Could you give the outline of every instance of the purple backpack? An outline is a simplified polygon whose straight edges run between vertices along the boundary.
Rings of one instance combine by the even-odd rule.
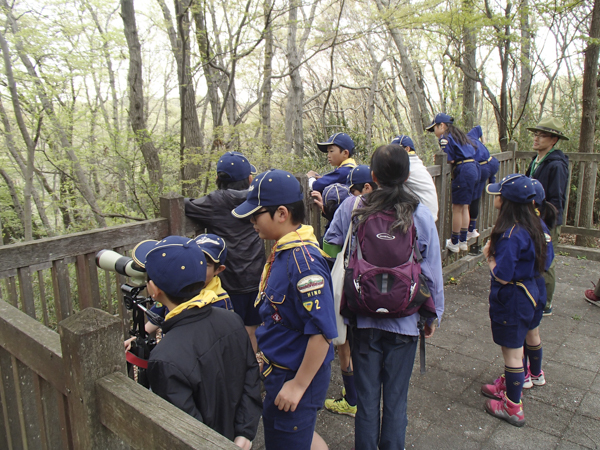
[[[436,317],[435,306],[426,282],[427,278],[421,273],[421,265],[422,257],[418,248],[416,229],[413,222],[405,234],[397,228],[390,234],[391,225],[397,220],[393,211],[381,211],[371,215],[357,227],[353,226],[354,237],[345,272],[343,295],[341,305],[342,314],[347,316],[358,315],[379,318],[394,318],[410,316],[418,311],[423,318]]]

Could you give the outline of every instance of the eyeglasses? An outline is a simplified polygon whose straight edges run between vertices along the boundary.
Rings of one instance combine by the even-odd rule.
[[[256,221],[257,217],[262,214],[270,212],[269,211],[265,209],[251,214],[250,219],[254,221]]]
[[[539,132],[535,132],[533,135],[534,137],[539,138],[543,138],[552,137],[553,135],[545,133]]]

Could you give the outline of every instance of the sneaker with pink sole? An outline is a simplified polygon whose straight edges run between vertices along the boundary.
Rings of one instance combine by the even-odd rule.
[[[485,410],[490,414],[506,421],[512,425],[519,427],[525,426],[525,421],[522,403],[522,400],[518,404],[513,402],[504,394],[502,400],[494,400],[490,399],[485,401]]]

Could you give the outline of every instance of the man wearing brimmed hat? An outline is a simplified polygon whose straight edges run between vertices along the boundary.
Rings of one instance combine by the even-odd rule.
[[[562,151],[556,148],[558,140],[568,140],[564,133],[564,127],[558,119],[552,117],[541,119],[537,126],[526,128],[534,134],[533,148],[538,154],[533,159],[528,168],[526,175],[539,181],[543,186],[546,196],[546,201],[555,206],[558,212],[556,226],[550,230],[551,238],[554,244],[558,243],[558,239],[563,221],[563,214],[568,186],[568,169],[569,165],[568,158]],[[552,301],[555,288],[555,268],[553,263],[549,270],[544,275],[546,280],[547,302],[544,315],[552,315]]]

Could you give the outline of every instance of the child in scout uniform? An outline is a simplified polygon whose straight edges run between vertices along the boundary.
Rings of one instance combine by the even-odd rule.
[[[530,361],[531,380],[536,379],[543,385],[543,373],[541,369],[541,344],[538,327],[542,316],[544,298],[540,296],[537,279],[546,268],[547,245],[540,219],[536,214],[533,203],[535,188],[530,178],[520,174],[512,174],[502,179],[500,183],[490,184],[487,188],[488,193],[495,195],[494,207],[500,211],[490,238],[483,251],[487,259],[492,276],[489,303],[489,312],[494,343],[501,346],[505,364],[504,377],[500,377],[494,384],[482,386],[482,393],[492,399],[486,401],[485,406],[487,412],[516,426],[523,426],[525,422],[521,394],[527,376],[523,364],[523,343],[527,342],[527,355]]]
[[[243,320],[254,348],[256,349],[255,331],[261,321],[254,303],[257,296],[261,269],[265,264],[264,243],[256,234],[251,223],[247,220],[236,220],[230,211],[245,201],[246,195],[256,169],[244,155],[238,152],[230,151],[223,154],[217,162],[217,189],[205,196],[197,199],[189,198],[184,199],[185,214],[212,233],[222,238],[227,244],[229,259],[226,270],[220,276],[223,287],[229,294],[235,311]]]
[[[333,171],[321,176],[316,172],[311,170],[306,174],[309,179],[309,187],[313,190],[322,193],[326,186],[336,183],[344,184],[349,173],[356,166],[356,162],[352,157],[355,146],[354,142],[348,134],[344,133],[337,133],[329,137],[326,142],[318,143],[317,145],[320,151],[327,154],[328,163],[335,167]]]
[[[220,279],[218,275],[226,269],[225,263],[227,255],[227,250],[226,245],[223,239],[213,234],[202,234],[194,239],[204,253],[207,261],[205,286],[203,290],[211,291],[215,293],[211,306],[225,309],[233,311],[233,306],[227,292],[222,288]],[[156,303],[151,309],[152,312],[163,318],[170,312],[165,306],[160,303]],[[145,325],[146,332],[150,335],[154,333],[160,328],[160,324],[153,322],[149,316],[148,321]],[[131,349],[131,344],[136,338],[132,337],[124,342],[126,352]],[[155,244],[159,241],[147,241]],[[201,293],[202,297],[207,294]]]
[[[452,237],[446,243],[446,248],[455,253],[468,250],[467,239],[468,228],[470,220],[469,207],[472,201],[475,189],[479,183],[480,175],[480,169],[474,158],[476,153],[475,146],[462,130],[453,125],[454,118],[444,113],[438,113],[426,130],[434,133],[439,140],[441,150],[447,154],[447,160],[452,166]]]
[[[482,141],[483,134],[481,126],[477,125],[470,130],[467,135],[476,147],[475,161],[479,164],[480,170],[480,177],[479,182],[474,191],[473,199],[469,207],[469,212],[470,220],[467,235],[467,239],[479,237],[479,233],[476,229],[479,210],[480,199],[487,183],[495,183],[496,179],[495,175],[498,171],[499,167],[499,161],[494,157],[490,155],[489,151]]]
[[[260,386],[258,364],[247,333],[240,317],[230,311],[209,306],[219,298],[216,293],[203,288],[206,280],[207,268],[205,254],[195,241],[181,236],[170,236],[160,241],[143,241],[133,249],[133,258],[145,268],[148,276],[147,292],[169,310],[162,327],[165,334],[150,355],[147,372],[152,391],[205,424],[243,448],[249,449],[256,434],[261,411]],[[223,374],[227,374],[227,383],[223,382]]]
[[[277,240],[264,268],[260,284],[260,313],[263,323],[256,332],[259,346],[264,355],[263,375],[266,394],[263,404],[263,421],[265,433],[266,449],[307,449],[328,448],[315,430],[317,412],[323,405],[330,379],[330,363],[334,356],[331,341],[337,333],[330,273],[324,254],[319,247],[312,227],[302,224],[304,217],[304,206],[300,185],[293,175],[281,170],[272,169],[257,176],[250,187],[246,201],[232,211],[234,217],[250,219],[261,238]]]
[[[405,149],[409,155],[410,167],[410,173],[408,178],[404,184],[410,191],[419,197],[420,201],[430,210],[435,220],[437,221],[439,208],[436,188],[431,175],[416,152],[414,144],[412,139],[405,135],[398,135],[389,143],[399,145]]]

